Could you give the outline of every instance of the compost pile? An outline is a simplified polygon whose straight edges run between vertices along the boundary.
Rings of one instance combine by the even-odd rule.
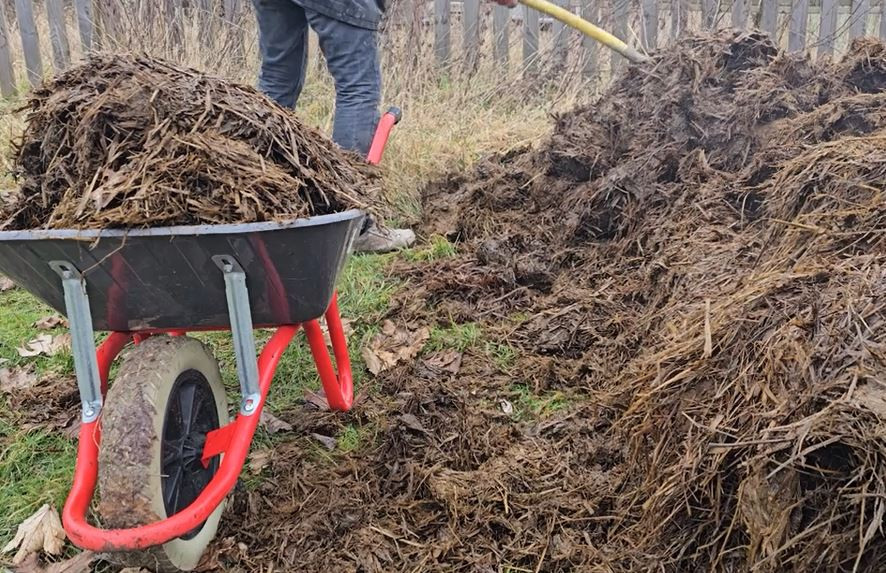
[[[152,58],[125,55],[93,56],[88,62],[63,74],[35,92],[28,103],[27,127],[15,153],[21,193],[0,216],[0,228],[10,230],[41,228],[125,228],[187,224],[208,224],[277,221],[356,208],[382,213],[378,180],[362,160],[336,147],[331,141],[255,90]]]
[[[600,496],[599,481],[580,466],[581,446],[562,453],[555,434],[548,437],[549,451],[585,478],[571,483],[573,504],[557,513],[538,508],[549,520],[536,545],[550,548],[568,538],[570,548],[550,557],[543,570],[568,570],[578,563],[607,570],[728,571],[876,571],[886,559],[886,152],[886,47],[877,41],[857,41],[840,63],[781,54],[764,35],[731,33],[687,39],[643,65],[630,67],[597,103],[558,117],[553,137],[542,149],[519,151],[488,161],[474,174],[430,191],[428,228],[461,242],[464,256],[413,272],[429,285],[429,296],[450,317],[523,317],[505,333],[529,359],[546,360],[553,373],[541,383],[577,391],[597,407],[575,417],[592,416],[604,405],[605,437],[625,447],[596,467],[614,487]],[[513,522],[491,536],[522,547],[530,533]]]

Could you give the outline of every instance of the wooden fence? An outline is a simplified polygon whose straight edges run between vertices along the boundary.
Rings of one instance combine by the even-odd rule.
[[[186,19],[226,23],[238,28],[246,21],[251,4],[250,0],[0,0],[0,94],[5,97],[15,94],[18,86],[15,70],[23,68],[28,82],[32,86],[40,85],[45,69],[44,61],[47,55],[51,56],[52,69],[58,72],[70,67],[74,50],[81,55],[100,48],[103,42],[113,45],[120,42],[124,28],[131,30],[147,23],[160,23],[174,39]],[[48,49],[42,34],[48,35]]]
[[[767,31],[786,49],[793,51],[805,50],[814,55],[841,52],[852,38],[868,35],[886,38],[885,0],[556,0],[557,4],[599,24],[640,49],[650,51],[663,46],[688,31],[731,26],[740,29],[755,27]],[[77,56],[95,49],[119,36],[122,23],[128,19],[131,29],[147,22],[159,22],[173,39],[180,33],[182,22],[197,18],[237,27],[254,26],[250,0],[0,0],[0,92],[5,98],[15,93],[22,74],[32,86],[40,84],[49,58],[54,71],[65,70]],[[564,65],[568,61],[593,75],[620,65],[622,60],[554,20],[521,6],[512,10],[484,0],[394,0],[388,19],[392,28],[405,21],[419,24],[418,34],[426,39],[435,59],[444,66],[461,60],[469,63],[480,54],[487,54],[498,69],[534,73],[545,56]]]
[[[707,30],[729,27],[737,29],[759,28],[770,34],[783,48],[793,52],[805,51],[814,56],[837,53],[844,50],[852,39],[864,36],[877,36],[886,39],[886,19],[883,15],[885,0],[555,0],[556,4],[600,25],[639,49],[648,52],[664,46],[690,30]],[[587,73],[599,73],[601,66],[599,60],[606,57],[614,68],[624,61],[619,56],[612,57],[594,41],[539,13],[521,6],[513,10],[500,6],[489,6],[482,0],[433,0],[434,43],[436,58],[442,63],[454,58],[452,37],[456,31],[463,37],[459,49],[468,54],[483,50],[483,31],[491,20],[492,51],[497,64],[506,68],[514,57],[514,34],[519,35],[523,70],[533,71],[545,52],[554,61],[582,60]]]

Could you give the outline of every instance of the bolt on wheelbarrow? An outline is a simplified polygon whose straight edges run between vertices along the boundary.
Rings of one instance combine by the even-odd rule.
[[[348,353],[334,288],[365,215],[358,210],[284,222],[170,227],[135,230],[45,230],[0,232],[0,270],[25,289],[68,317],[82,410],[77,458],[72,487],[63,510],[62,522],[71,541],[81,548],[114,553],[119,561],[164,572],[195,569],[217,529],[225,498],[238,481],[280,358],[300,329],[304,330],[330,408],[344,412],[352,406],[353,388]],[[231,330],[240,389],[239,409],[231,421],[217,360],[190,332]],[[367,159],[377,164],[399,112],[394,108],[382,117]],[[86,520],[97,484],[100,492],[99,515],[115,529],[104,529]],[[275,329],[256,360],[255,327]],[[129,343],[112,385],[107,384],[113,361]],[[335,360],[334,367],[319,321],[324,315]],[[96,350],[95,331],[111,332]]]

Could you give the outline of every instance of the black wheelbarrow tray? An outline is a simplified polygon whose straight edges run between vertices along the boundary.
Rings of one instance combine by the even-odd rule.
[[[347,411],[354,402],[350,364],[334,287],[365,215],[353,210],[286,222],[90,231],[50,230],[0,232],[0,271],[68,318],[82,412],[75,474],[62,514],[63,527],[74,544],[94,551],[115,553],[126,565],[146,566],[159,571],[192,570],[216,532],[225,497],[235,485],[244,465],[278,362],[300,327],[304,329],[330,409]],[[235,420],[228,422],[227,403],[217,361],[198,340],[188,337],[187,332],[231,330],[242,399]],[[400,111],[392,107],[380,120],[367,160],[377,165]],[[101,497],[100,514],[107,508],[124,529],[104,529],[91,525],[86,518],[98,482]],[[257,359],[253,328],[276,328]],[[134,345],[124,355],[110,390],[108,379],[112,363],[130,341]],[[319,320],[324,314],[337,369],[333,365]],[[94,332],[111,331],[97,350]]]
[[[74,482],[63,511],[64,528],[75,545],[96,551],[145,551],[151,566],[163,569],[193,569],[216,530],[224,499],[238,480],[279,359],[300,327],[304,329],[331,409],[348,410],[353,396],[349,359],[333,287],[364,217],[358,210],[279,223],[174,227],[139,230],[0,232],[0,272],[68,317],[82,413]],[[232,330],[241,394],[239,413],[231,423],[217,363],[200,342],[185,335],[189,331]],[[97,481],[102,482],[102,498],[121,499],[154,516],[157,521],[124,529],[99,529],[85,520]],[[257,361],[253,327],[276,327]],[[131,340],[135,345],[125,356],[109,393],[107,384],[111,363]],[[336,375],[318,319],[324,314],[338,369]],[[123,454],[113,468],[99,463],[100,448]],[[112,332],[96,350],[95,330]]]

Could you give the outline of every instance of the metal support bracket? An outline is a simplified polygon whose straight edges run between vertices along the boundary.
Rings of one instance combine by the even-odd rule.
[[[65,261],[53,261],[48,264],[61,278],[63,287],[66,309],[72,341],[72,350],[77,381],[82,407],[82,422],[87,423],[97,419],[101,411],[103,402],[92,320],[85,282],[81,274],[75,266]]]
[[[213,256],[213,260],[222,271],[224,276],[227,301],[235,352],[238,376],[242,395],[240,414],[248,416],[256,412],[261,400],[252,318],[245,273],[240,265],[233,257],[226,255]]]

